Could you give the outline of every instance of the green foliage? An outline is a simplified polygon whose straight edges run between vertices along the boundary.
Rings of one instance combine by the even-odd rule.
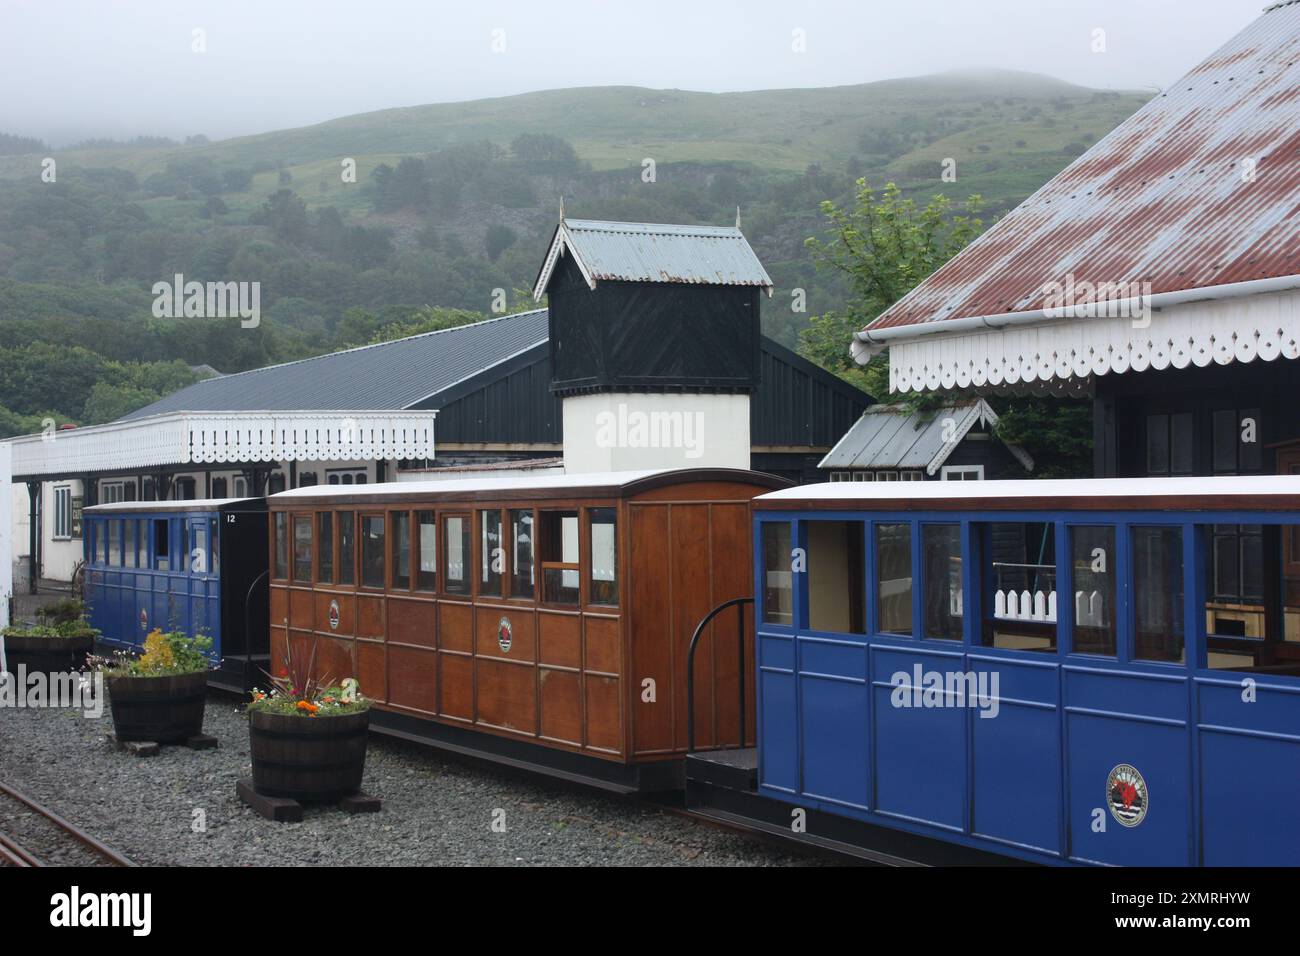
[[[1050,397],[991,400],[1000,416],[996,431],[1001,441],[1022,445],[1035,460],[1035,478],[1073,478],[1090,476],[1093,470],[1092,411],[1091,403],[1084,399],[1069,399]]]
[[[212,640],[205,636],[190,637],[181,631],[164,632],[160,629],[155,629],[146,636],[143,653],[137,659],[119,655],[102,669],[111,676],[148,677],[175,676],[207,670],[214,666],[211,658]]]
[[[957,212],[948,198],[936,194],[923,208],[904,196],[896,183],[888,183],[879,198],[864,179],[858,181],[853,206],[846,209],[827,199],[820,207],[829,225],[830,239],[809,238],[806,243],[819,268],[835,270],[845,278],[849,292],[844,308],[814,316],[800,338],[800,353],[878,398],[888,394],[888,367],[882,355],[863,368],[852,359],[848,350],[854,335],[970,242],[982,230],[982,221],[976,217],[982,198],[973,194]]]

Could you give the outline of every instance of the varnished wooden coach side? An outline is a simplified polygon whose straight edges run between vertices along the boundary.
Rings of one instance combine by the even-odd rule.
[[[285,639],[293,639],[295,656],[316,647],[318,673],[338,679],[352,673],[381,710],[609,761],[632,762],[679,756],[686,748],[685,651],[695,625],[716,603],[751,593],[750,498],[786,483],[757,473],[697,471],[667,474],[621,486],[381,495],[362,487],[316,496],[272,498],[270,623],[273,660],[278,664]],[[738,738],[735,612],[720,620],[718,642],[706,635],[697,654],[697,745],[734,743]],[[532,599],[481,594],[481,512],[502,511],[504,546],[510,510],[533,511],[535,582]],[[542,511],[577,511],[579,518],[579,600],[576,607],[543,602],[537,520]],[[617,521],[618,605],[596,604],[591,593],[590,515],[598,508],[614,509]],[[357,515],[352,586],[320,581],[320,544],[316,514],[349,512]],[[462,516],[470,520],[470,595],[447,592],[444,517]],[[361,585],[362,518],[383,514],[385,529],[384,588]],[[418,534],[417,513],[435,511],[438,561],[436,592],[417,590]],[[392,540],[395,513],[407,512],[411,526],[411,588],[395,588]],[[313,527],[311,582],[294,581],[293,519],[306,517]],[[276,577],[276,517],[285,513],[289,558],[286,578]],[[753,740],[752,676],[747,678],[747,739]],[[507,650],[497,641],[501,619],[510,620],[512,639]],[[747,660],[752,661],[752,615],[746,614]],[[331,522],[338,581],[338,517]],[[337,627],[330,626],[331,603],[338,602]]]

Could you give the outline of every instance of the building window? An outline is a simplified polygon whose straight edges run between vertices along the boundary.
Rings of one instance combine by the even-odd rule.
[[[247,497],[247,482],[245,478],[236,476],[233,480],[234,488],[234,498],[243,498]]]
[[[590,601],[594,604],[614,606],[619,603],[617,565],[617,520],[615,508],[596,508],[589,511],[590,529]]]
[[[963,574],[960,526],[956,524],[924,524],[922,528],[922,570],[924,609],[924,636],[931,639],[961,641],[963,637]]]
[[[281,472],[276,472],[270,475],[268,486],[268,494],[276,494],[285,491],[285,477]]]
[[[222,477],[212,479],[212,497],[216,499],[225,499],[228,495],[228,483],[226,478]]]
[[[1183,600],[1184,596],[1182,537],[1181,529],[1174,527],[1140,527],[1133,530],[1133,556],[1134,658],[1138,660],[1180,663],[1184,660]]]
[[[116,482],[105,482],[100,484],[100,503],[108,504],[121,502],[125,500],[124,482],[118,481]]]
[[[789,626],[793,624],[792,603],[792,560],[791,525],[787,522],[764,522],[762,526],[764,601],[763,606],[763,620],[768,623]]]
[[[421,511],[416,513],[419,532],[419,562],[416,586],[419,591],[436,591],[437,564],[435,512],[431,511]]]
[[[912,552],[911,529],[908,524],[876,524],[876,593],[879,618],[878,626],[882,633],[911,636],[913,629],[912,596]]]
[[[1187,413],[1149,415],[1146,420],[1146,457],[1147,475],[1154,476],[1191,475],[1194,471],[1194,418],[1192,413]]]
[[[60,539],[67,539],[72,537],[72,490],[70,486],[62,486],[54,488],[54,520],[53,537]]]
[[[543,601],[554,604],[578,605],[580,588],[578,515],[576,511],[544,511],[540,513],[539,545],[542,574]]]
[[[326,483],[332,485],[350,485],[367,483],[367,471],[363,469],[349,468],[351,469],[326,469]]]
[[[363,587],[381,589],[385,588],[385,517],[381,514],[376,515],[363,515],[361,519],[361,553],[362,575],[361,582]]]
[[[984,465],[976,465],[942,466],[941,473],[941,480],[948,481],[967,481],[984,479]]]
[[[809,627],[816,630],[858,634],[865,634],[864,595],[864,535],[862,521],[808,521],[807,526],[807,543],[808,619]]]
[[[196,481],[193,477],[176,478],[173,484],[173,500],[195,500],[196,496]]]
[[[1254,408],[1218,410],[1212,413],[1212,436],[1213,474],[1226,475],[1259,473],[1262,469],[1262,450],[1260,430],[1260,409]]]

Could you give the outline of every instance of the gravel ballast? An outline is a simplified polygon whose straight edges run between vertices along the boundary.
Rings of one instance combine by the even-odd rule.
[[[823,861],[660,810],[644,803],[552,783],[533,776],[444,759],[434,751],[371,735],[363,789],[384,802],[380,813],[348,815],[333,807],[307,807],[302,823],[274,823],[258,816],[235,796],[236,780],[250,776],[248,726],[238,698],[212,692],[207,703],[204,732],[219,738],[217,750],[197,751],[167,745],[157,757],[133,757],[106,742],[112,716],[90,720],[71,710],[0,708],[0,778],[142,865],[646,865],[810,865]]]

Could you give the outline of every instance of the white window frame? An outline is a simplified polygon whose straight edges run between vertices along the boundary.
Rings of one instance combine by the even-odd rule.
[[[973,480],[969,478],[952,478],[951,475],[964,475],[973,472],[975,476],[974,480],[984,480],[984,467],[981,463],[976,465],[944,465],[941,469],[941,480]]]
[[[54,486],[53,493],[54,501],[52,539],[57,540],[71,540],[72,514],[72,485]]]

